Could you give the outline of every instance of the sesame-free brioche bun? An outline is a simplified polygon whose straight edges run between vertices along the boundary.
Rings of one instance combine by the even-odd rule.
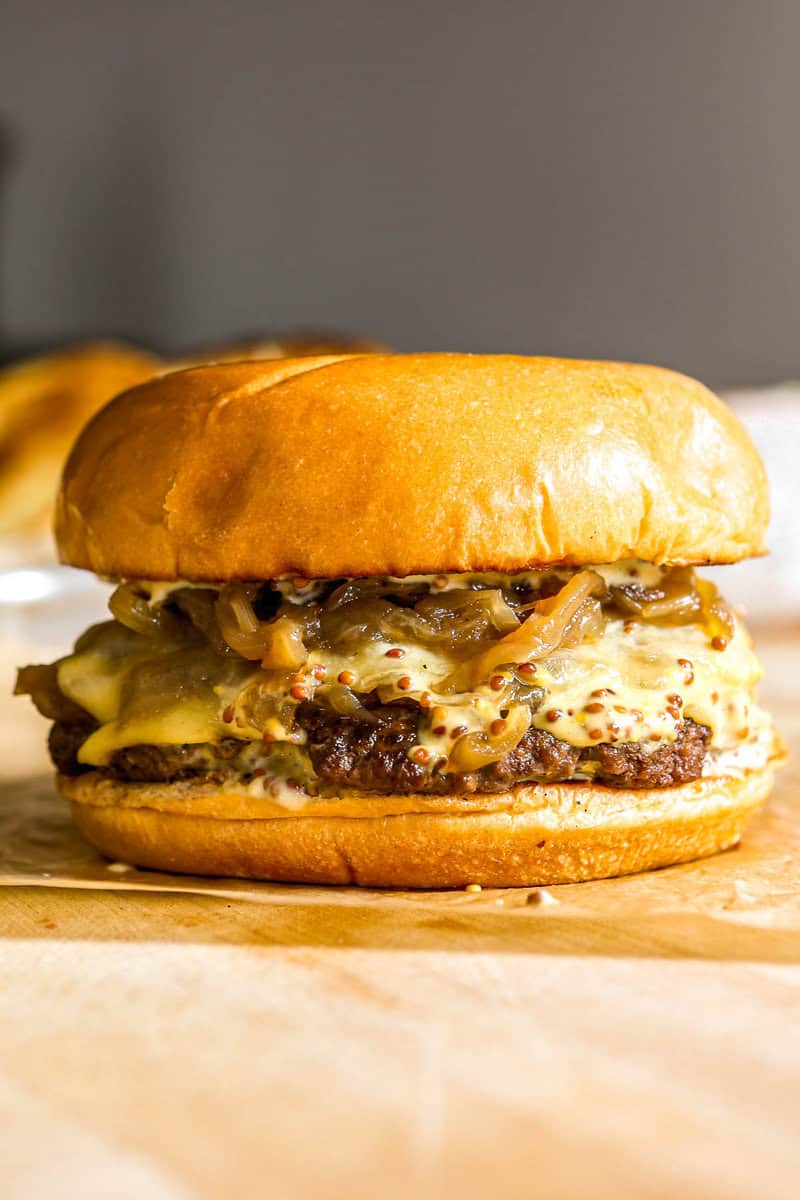
[[[588,783],[521,785],[504,794],[461,796],[364,796],[313,802],[307,813],[290,812],[266,800],[255,800],[242,791],[227,793],[211,783],[133,784],[110,780],[94,772],[74,777],[58,776],[59,791],[71,803],[74,820],[86,839],[109,858],[170,872],[301,882],[413,888],[455,887],[475,883],[491,887],[529,886],[568,883],[644,871],[704,857],[737,844],[745,825],[771,789],[771,768],[734,777],[708,778],[679,786],[649,790],[612,789]]]
[[[733,413],[701,384],[671,371],[645,366],[546,358],[427,354],[322,357],[206,366],[162,376],[115,399],[84,429],[67,464],[58,504],[57,538],[62,561],[108,576],[153,579],[219,580],[483,571],[511,572],[534,566],[609,562],[630,556],[658,563],[730,562],[763,552],[768,509],[765,473],[755,448]]]
[[[152,376],[159,367],[154,356],[130,346],[110,342],[81,345],[18,362],[0,370],[0,535],[38,533],[49,526],[61,471],[72,443],[86,420],[114,395]]]

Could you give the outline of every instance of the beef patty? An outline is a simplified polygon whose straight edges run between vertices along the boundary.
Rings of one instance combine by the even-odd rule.
[[[597,744],[581,750],[544,731],[530,728],[515,749],[499,760],[471,773],[430,772],[407,756],[416,739],[419,710],[413,704],[396,703],[371,709],[365,720],[342,716],[321,705],[305,701],[297,709],[297,722],[307,735],[307,750],[316,775],[324,785],[373,792],[414,793],[450,793],[501,792],[520,782],[543,783],[570,780],[578,773],[606,786],[635,789],[664,787],[693,781],[701,775],[711,730],[686,719],[680,726],[676,740],[648,748],[638,743]],[[192,778],[216,783],[253,770],[239,757],[250,744],[229,737],[213,745],[136,745],[117,750],[103,773],[110,777],[133,782],[173,782]],[[89,719],[86,723],[58,722],[51,728],[50,755],[60,772],[72,775],[90,769],[77,762],[77,750],[95,726]]]
[[[408,757],[408,750],[416,743],[417,711],[413,705],[394,704],[371,710],[369,722],[341,716],[308,701],[298,707],[297,719],[308,735],[307,749],[316,775],[325,782],[364,791],[448,793],[499,792],[521,782],[547,783],[572,779],[576,773],[591,773],[594,780],[609,786],[624,788],[662,787],[688,782],[700,776],[711,731],[689,720],[682,722],[675,743],[664,742],[649,750],[639,743],[598,744],[581,750],[545,731],[530,728],[515,749],[499,760],[471,773],[431,773]]]

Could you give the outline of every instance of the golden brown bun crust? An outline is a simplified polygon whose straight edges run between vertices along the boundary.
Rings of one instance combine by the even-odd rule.
[[[121,344],[95,342],[17,363],[0,370],[0,534],[35,533],[49,525],[61,471],[74,438],[86,420],[114,395],[152,376],[158,368],[158,361],[147,353]]]
[[[668,789],[624,791],[587,784],[524,785],[493,800],[491,812],[460,796],[441,812],[411,812],[402,807],[396,815],[375,815],[367,805],[364,816],[300,815],[284,811],[280,816],[195,815],[195,799],[216,813],[242,812],[242,798],[184,785],[129,785],[101,779],[96,774],[58,778],[59,791],[72,802],[73,816],[84,837],[108,857],[141,866],[184,873],[267,879],[278,881],[412,888],[460,887],[472,882],[490,887],[529,886],[570,883],[657,868],[706,856],[736,844],[747,822],[772,787],[772,771],[767,769],[738,778],[707,779]]]
[[[557,359],[434,354],[292,359],[210,366],[169,374],[117,398],[83,431],[67,466],[58,505],[57,534],[61,560],[108,576],[165,579],[269,578],[286,574],[321,577],[523,569],[532,565],[600,563],[632,556],[659,563],[730,562],[761,552],[769,508],[764,468],[747,434],[728,408],[698,382],[656,367]]]

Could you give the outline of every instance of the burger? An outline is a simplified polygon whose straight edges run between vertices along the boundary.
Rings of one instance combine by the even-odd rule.
[[[782,747],[754,692],[761,672],[743,623],[696,567],[762,554],[768,509],[764,469],[744,430],[724,404],[696,381],[654,367],[541,358],[432,354],[323,357],[207,366],[163,376],[115,398],[83,431],[67,463],[58,503],[57,542],[63,561],[120,582],[110,601],[111,619],[86,631],[70,655],[49,666],[26,666],[17,685],[53,723],[49,742],[59,788],[84,836],[107,856],[160,870],[278,880],[423,888],[564,883],[639,871],[698,858],[733,845],[769,790]]]
[[[69,450],[85,421],[115,394],[154,375],[159,362],[148,353],[125,344],[106,342],[80,345],[17,362],[0,369],[0,538],[21,542],[19,558],[39,557],[36,541],[41,538],[50,554],[49,528],[60,475]]]

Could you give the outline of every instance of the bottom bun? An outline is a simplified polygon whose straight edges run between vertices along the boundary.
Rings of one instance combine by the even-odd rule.
[[[71,802],[75,822],[88,841],[109,858],[163,871],[305,883],[352,884],[374,887],[423,888],[461,887],[473,882],[488,887],[532,886],[576,882],[644,871],[707,856],[736,844],[746,823],[771,789],[772,771],[768,768],[738,777],[707,778],[672,788],[624,791],[585,783],[522,785],[492,800],[492,811],[475,809],[476,798],[449,797],[446,812],[408,812],[408,797],[403,797],[403,812],[374,815],[314,815],[313,807],[279,816],[196,815],[192,812],[194,791],[208,813],[209,785],[116,783],[93,773],[75,777],[58,776],[58,789]],[[242,793],[213,793],[216,813],[241,811]]]

